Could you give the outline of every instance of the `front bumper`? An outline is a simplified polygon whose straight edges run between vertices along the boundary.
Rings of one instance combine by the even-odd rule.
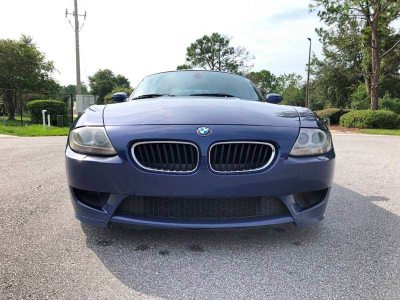
[[[216,174],[208,167],[207,155],[210,145],[220,140],[234,140],[238,136],[232,136],[232,127],[213,126],[213,134],[207,137],[194,137],[196,126],[168,126],[168,132],[160,126],[142,126],[142,128],[135,127],[137,133],[131,135],[127,134],[128,129],[114,128],[106,128],[110,138],[118,152],[118,156],[110,157],[100,157],[88,156],[76,153],[67,146],[66,153],[66,162],[67,176],[76,217],[83,222],[104,226],[111,222],[123,223],[132,225],[183,228],[223,228],[260,226],[295,222],[299,226],[308,225],[321,221],[324,217],[334,172],[334,153],[333,148],[329,153],[320,156],[296,158],[287,155],[297,134],[293,129],[275,128],[259,126],[253,127],[246,133],[241,126],[241,140],[254,140],[260,136],[270,136],[272,141],[277,141],[278,156],[267,169],[259,172],[235,174]],[[116,210],[120,204],[128,195],[156,197],[186,197],[193,198],[204,197],[221,198],[274,196],[282,200],[288,209],[288,214],[265,218],[253,218],[229,220],[190,220],[130,217],[116,214]],[[130,156],[130,146],[133,140],[140,140],[150,137],[155,140],[165,138],[167,135],[171,139],[193,141],[197,144],[201,154],[199,168],[191,174],[169,174],[146,171],[137,167]],[[108,200],[101,209],[91,207],[80,201],[72,189],[102,192],[111,194]],[[302,209],[294,199],[293,194],[315,191],[328,190],[323,199],[308,209]]]

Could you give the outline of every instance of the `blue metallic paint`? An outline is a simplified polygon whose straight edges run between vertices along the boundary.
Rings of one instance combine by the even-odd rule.
[[[120,104],[91,106],[81,117],[76,120],[71,128],[86,126],[105,126],[108,135],[118,155],[111,157],[101,157],[82,155],[71,150],[67,144],[66,151],[66,165],[68,182],[71,187],[86,190],[110,193],[110,198],[101,210],[87,206],[78,200],[70,188],[72,202],[78,219],[95,225],[106,225],[110,222],[116,222],[137,225],[184,228],[215,228],[259,226],[293,222],[299,226],[313,224],[323,219],[333,178],[335,153],[333,149],[324,155],[307,157],[292,157],[288,155],[296,140],[300,127],[319,128],[327,130],[325,124],[308,109],[235,99],[192,97],[162,97],[154,99],[136,100]],[[273,218],[247,219],[236,221],[209,221],[165,220],[146,218],[129,218],[113,215],[119,204],[127,195],[185,197],[241,197],[274,196],[279,197],[288,207],[290,214]],[[152,140],[188,140],[199,147],[201,158],[197,169],[189,174],[166,174],[144,170],[135,164],[131,156],[130,147],[135,141]],[[207,159],[210,145],[217,142],[234,140],[263,141],[273,143],[276,147],[277,155],[272,164],[265,170],[253,173],[227,174],[215,174],[208,166]],[[297,193],[328,189],[325,199],[317,205],[306,210],[302,210],[293,199],[293,193]],[[212,134],[200,137],[195,131],[202,126],[206,126],[211,129]]]
[[[283,101],[283,97],[281,95],[273,93],[271,93],[266,96],[266,102],[274,104],[278,104]]]
[[[319,128],[324,130],[328,130],[327,126],[325,124],[320,117],[313,113],[310,109],[302,107],[294,107],[298,113],[298,116],[300,120],[300,127],[315,128]]]
[[[114,93],[111,97],[113,101],[118,103],[122,102],[126,102],[128,98],[128,95],[124,92],[117,92],[119,93]]]
[[[104,125],[103,120],[103,112],[106,105],[95,105],[88,108],[83,115],[81,115],[76,121],[75,119],[76,124],[70,127],[73,128],[84,126],[102,126]]]
[[[216,124],[221,125],[230,125],[281,126],[299,128],[299,118],[296,109],[290,106],[277,105],[259,101],[241,100],[237,98],[186,97],[184,96],[168,97],[166,96],[153,99],[149,99],[135,100],[124,103],[105,106],[104,115],[104,122],[109,126],[146,125],[179,125],[196,124],[202,126],[207,126]]]
[[[120,114],[120,120],[112,114],[119,104],[106,107],[106,132],[119,155],[112,157],[102,157],[88,156],[76,153],[67,146],[66,153],[66,166],[69,185],[74,188],[111,193],[110,199],[101,211],[79,202],[71,189],[71,197],[78,220],[97,225],[107,225],[110,221],[138,225],[166,227],[197,228],[247,227],[295,222],[298,226],[313,224],[323,219],[329,193],[321,203],[303,212],[293,199],[292,193],[296,193],[330,188],[333,177],[335,155],[333,149],[325,155],[299,158],[288,156],[298,134],[300,123],[305,127],[325,127],[309,110],[282,106],[275,106],[265,114],[266,124],[274,124],[279,126],[227,125],[215,125],[206,122],[184,125],[138,125],[145,122],[141,116],[145,112],[136,104],[126,103],[123,111],[130,111],[132,118],[128,113]],[[184,220],[175,221],[146,218],[128,218],[112,215],[119,204],[127,195],[153,196],[218,197],[236,197],[277,196],[287,205],[290,215],[264,219],[252,219],[237,221],[212,221],[196,222]],[[194,142],[199,147],[201,158],[198,169],[190,174],[164,174],[140,169],[134,162],[130,153],[130,147],[134,141],[153,140],[158,139],[184,140]],[[273,143],[277,149],[277,155],[273,163],[265,170],[254,173],[228,174],[217,174],[211,171],[207,163],[207,158],[210,145],[223,140],[238,140],[265,141]],[[103,126],[103,114],[104,106],[95,106],[86,111],[76,122],[75,127],[86,126]],[[201,126],[208,126],[214,133],[205,137],[197,136],[196,129]],[[174,110],[159,109],[157,113],[171,122]],[[156,113],[152,112],[152,123],[157,123]],[[129,126],[117,125],[123,122],[137,125]],[[154,106],[160,106],[164,101],[155,101]],[[236,121],[240,123],[245,122],[247,116]],[[135,114],[134,107],[141,112]],[[222,106],[229,110],[225,102]],[[231,105],[237,109],[238,103]],[[270,107],[267,103],[259,103]],[[203,122],[208,118],[203,116]]]

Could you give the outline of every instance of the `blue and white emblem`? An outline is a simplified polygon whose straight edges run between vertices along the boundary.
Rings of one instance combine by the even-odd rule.
[[[211,133],[211,129],[210,129],[207,127],[200,127],[197,129],[197,133],[201,136],[206,136],[210,134]]]

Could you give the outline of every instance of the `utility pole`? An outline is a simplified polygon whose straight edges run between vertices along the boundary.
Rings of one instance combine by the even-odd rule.
[[[74,10],[72,13],[68,13],[68,9],[66,9],[65,17],[66,16],[70,15],[74,16],[75,20],[75,26],[72,26],[72,24],[70,25],[74,28],[75,32],[75,36],[76,54],[76,78],[77,82],[76,87],[76,92],[77,96],[82,94],[81,89],[80,67],[80,61],[79,40],[79,30],[80,32],[79,23],[79,18],[80,16],[84,17],[84,20],[86,20],[86,10],[84,15],[79,15],[78,11],[78,7],[77,0],[74,0]]]
[[[306,95],[306,100],[305,107],[307,108],[309,107],[310,91],[310,71],[311,53],[311,38],[307,38],[309,41],[309,52],[308,67],[307,78]]]

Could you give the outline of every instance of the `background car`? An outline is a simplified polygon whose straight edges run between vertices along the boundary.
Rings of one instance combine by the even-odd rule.
[[[249,80],[239,75],[212,71],[190,71],[186,70],[155,74],[147,77],[141,82],[129,98],[123,93],[114,94],[113,98],[118,104],[92,106],[74,123],[71,129],[66,150],[66,167],[71,197],[77,218],[81,221],[97,225],[106,225],[110,222],[149,226],[184,228],[218,228],[259,226],[294,222],[298,226],[313,224],[323,219],[333,178],[335,154],[328,128],[313,112],[305,108],[277,105],[283,98],[273,93],[265,99]]]

